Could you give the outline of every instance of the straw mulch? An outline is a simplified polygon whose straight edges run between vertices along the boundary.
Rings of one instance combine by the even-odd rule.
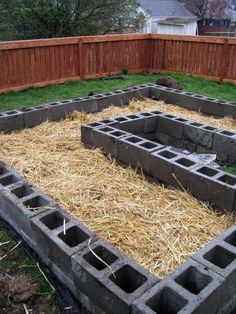
[[[176,107],[167,105],[162,102],[156,102],[148,100],[143,102],[132,102],[127,108],[117,108],[111,107],[101,113],[90,115],[75,113],[65,121],[52,123],[45,123],[33,129],[24,130],[20,133],[7,135],[0,134],[0,157],[24,175],[31,181],[51,196],[75,216],[82,221],[103,238],[143,266],[162,278],[168,274],[217,235],[233,223],[234,219],[231,214],[218,214],[183,191],[165,188],[160,185],[151,184],[141,175],[137,174],[134,170],[122,167],[98,150],[86,150],[81,142],[80,133],[81,124],[99,119],[141,111],[155,109],[160,109],[174,114],[230,129],[236,129],[234,122],[229,119],[214,119]]]

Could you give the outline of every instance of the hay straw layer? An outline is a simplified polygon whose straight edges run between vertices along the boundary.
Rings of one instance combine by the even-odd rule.
[[[164,277],[191,255],[205,245],[213,238],[233,223],[233,217],[229,214],[219,215],[191,196],[184,192],[149,183],[143,176],[137,174],[134,170],[121,167],[98,150],[91,151],[84,148],[81,142],[80,133],[81,124],[99,119],[141,111],[155,109],[159,109],[201,122],[234,130],[236,126],[231,119],[217,119],[201,116],[200,114],[159,102],[147,100],[143,102],[132,102],[128,108],[117,108],[111,107],[101,113],[90,115],[76,113],[65,121],[52,123],[45,123],[33,129],[24,130],[20,133],[8,135],[0,134],[0,157],[15,168],[52,197],[75,216],[86,224],[100,236],[158,276]]]

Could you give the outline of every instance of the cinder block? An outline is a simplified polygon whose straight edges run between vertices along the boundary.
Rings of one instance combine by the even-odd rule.
[[[85,147],[89,147],[87,146],[93,147],[94,145],[94,130],[99,127],[102,127],[103,125],[102,123],[98,122],[92,122],[81,126],[81,140],[85,146]]]
[[[153,112],[142,112],[138,114],[143,117],[144,117],[144,128],[143,132],[146,133],[150,133],[155,131],[156,130],[158,115],[162,114],[162,112],[155,111],[155,113]]]
[[[118,143],[118,159],[134,167],[141,166],[142,170],[148,173],[149,173],[150,169],[150,157],[152,152],[162,149],[163,147],[162,145],[145,140],[142,138],[135,136],[127,136],[129,137],[122,138]]]
[[[150,89],[150,98],[155,100],[159,100],[162,89],[162,87],[158,85],[154,85],[156,86],[152,86]]]
[[[227,293],[228,293],[225,289],[225,280],[214,272],[206,268],[199,263],[191,259],[190,258],[187,262],[177,269],[165,279],[156,285],[133,303],[131,313],[135,314],[148,313],[148,314],[155,313],[197,313],[201,314],[216,313],[223,307],[228,298]]]
[[[20,130],[24,128],[24,117],[22,112],[15,110],[11,110],[13,111],[9,111],[2,113],[1,112],[0,121],[0,132],[8,132]]]
[[[164,149],[159,151],[153,152],[150,156],[150,175],[159,180],[165,183],[172,185],[176,185],[176,180],[173,175],[174,168],[174,164],[173,161],[177,158],[182,156],[177,152],[175,152],[171,151],[167,148]]]
[[[170,138],[167,134],[161,133],[157,131],[155,133],[155,139],[159,142],[164,145],[169,145],[169,140]],[[175,144],[176,146],[176,141]]]
[[[93,96],[96,98],[97,98],[97,102],[98,102],[97,106],[97,110],[100,111],[101,111],[113,105],[114,106],[121,106],[122,104],[122,99],[118,96],[120,95],[115,93],[109,92],[107,93],[102,94]]]
[[[212,148],[213,142],[213,136],[218,129],[208,126],[195,122],[191,122],[184,124],[183,133],[184,140],[185,139],[194,143],[208,148]]]
[[[38,106],[31,108],[26,108],[22,110],[24,117],[24,127],[27,128],[31,128],[40,124],[47,121],[51,121],[52,119],[51,109],[50,106],[44,105],[40,105],[42,106]]]
[[[48,104],[48,105],[51,109],[51,113],[52,121],[59,121],[65,119],[66,115],[66,103],[56,102]]]
[[[64,225],[57,228],[53,230],[49,231],[45,228],[41,228],[41,233],[45,233],[48,238],[47,243],[47,247],[44,253],[48,252],[48,260],[52,263],[56,265],[69,279],[72,279],[72,270],[71,257],[78,252],[82,252],[83,249],[88,246],[89,239],[92,243],[97,240],[97,236],[95,234],[79,221],[72,218]],[[37,224],[39,230],[41,225]],[[35,221],[33,226],[36,227]]]
[[[133,87],[134,93],[134,98],[137,100],[142,100],[146,98],[150,98],[151,94],[150,89],[151,91],[151,87],[147,84],[143,84],[145,85],[141,85]]]
[[[213,146],[213,150],[217,152],[222,153],[229,155],[233,155],[236,156],[236,134],[233,132],[232,132],[225,130],[220,130],[220,131],[215,133],[214,135]]]
[[[15,171],[9,170],[9,172],[6,172],[2,175],[0,175],[0,187],[6,188],[8,189],[15,185],[16,184],[23,180],[23,177],[14,172]],[[3,167],[2,166],[2,171],[3,171],[7,168]]]
[[[183,129],[183,125],[182,121],[177,120],[180,119],[182,119],[171,115],[167,115],[169,114],[165,115],[162,115],[158,116],[157,125],[156,131],[178,139],[182,139]]]
[[[109,126],[104,126],[93,130],[93,147],[96,148],[100,148],[105,152],[116,158],[118,157],[118,140],[119,140],[130,135],[129,133],[113,128]]]
[[[191,170],[191,174],[189,174],[188,185],[189,190],[194,196],[203,201],[206,201],[220,209],[226,209],[232,211],[235,207],[235,177],[217,169],[207,166],[201,166]]]
[[[176,186],[182,189],[182,188],[187,189],[189,180],[189,176],[191,176],[191,174],[190,170],[192,170],[200,165],[201,164],[197,161],[193,161],[189,156],[181,156],[173,161],[174,165],[173,166],[173,175],[176,182],[175,185]]]
[[[144,125],[145,119],[141,116],[137,114],[135,114],[126,116],[123,117],[129,120],[121,121],[117,126],[117,128],[124,131],[134,134],[140,133],[144,132]]]
[[[30,241],[30,243],[35,244],[35,240],[34,233],[31,227],[30,219],[40,213],[57,206],[55,202],[50,198],[46,195],[42,193],[36,188],[29,184],[23,182],[5,191],[2,198],[3,205],[2,209],[9,222],[14,222],[17,228],[17,232],[22,235],[25,239]]]
[[[76,288],[86,294],[90,298],[97,303],[101,303],[99,301],[100,298],[98,292],[100,288],[99,281],[103,280],[104,274],[108,268],[112,271],[114,263],[123,258],[124,256],[121,252],[117,250],[106,242],[100,239],[96,240],[98,241],[93,242],[90,246],[86,248],[81,252],[75,254],[72,258],[72,264],[73,276]]]
[[[122,314],[130,313],[131,303],[143,293],[159,281],[159,279],[127,258],[126,257],[120,258],[120,253],[102,242],[102,246],[99,243],[94,243],[92,248],[93,252],[103,259],[110,267],[105,267],[101,261],[92,256],[91,251],[87,251],[82,257],[75,255],[73,258],[73,265],[74,281],[77,287],[82,289],[86,289],[86,293],[94,303],[107,313]]]
[[[74,111],[76,111],[88,113],[94,113],[98,111],[97,102],[97,98],[94,96],[86,96],[88,97],[78,98],[76,101],[74,98],[72,105],[72,106],[74,109]]]
[[[224,278],[225,278],[225,283],[226,297],[231,298],[236,294],[236,287],[235,282],[236,278],[236,252],[234,248],[226,242],[219,239],[215,239],[197,253],[192,256],[193,259],[199,262],[207,268],[213,271]]]
[[[35,216],[31,220],[32,229],[34,233],[37,245],[36,249],[39,255],[44,259],[49,261],[48,258],[50,254],[51,242],[50,234],[51,234],[56,230],[61,227],[66,228],[68,224],[73,217],[69,213],[65,211],[57,205],[54,209],[50,209]]]
[[[223,116],[228,116],[234,118],[232,119],[236,119],[236,108],[235,104],[231,103],[225,102],[224,103],[222,102],[220,103],[223,103],[223,111]]]
[[[155,134],[154,132],[150,133],[152,132],[148,133],[138,133],[137,136],[150,141],[154,141],[155,144],[156,137],[155,139]]]

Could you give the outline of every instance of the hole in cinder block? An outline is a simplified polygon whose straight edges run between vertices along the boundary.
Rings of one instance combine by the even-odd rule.
[[[23,112],[29,112],[34,110],[35,109],[28,108],[24,108],[20,110]]]
[[[106,248],[103,246],[101,245],[92,250],[101,260],[100,260],[91,252],[90,252],[83,256],[84,259],[95,268],[100,271],[108,267],[106,266],[109,265],[110,265],[115,262],[118,258],[116,255],[111,252]],[[105,263],[101,262],[104,261]]]
[[[197,172],[198,172],[205,175],[209,177],[212,177],[218,173],[220,173],[214,169],[207,167],[203,167],[197,170]]]
[[[208,130],[212,131],[217,130],[217,128],[209,126],[207,126],[205,127],[202,128]]]
[[[170,118],[175,118],[175,116],[171,115],[165,115],[165,117]]]
[[[46,107],[44,106],[37,106],[33,108],[37,109],[46,109]]]
[[[140,113],[141,116],[152,116],[152,114],[150,113]]]
[[[184,166],[185,167],[190,167],[194,165],[196,163],[186,158],[181,158],[181,159],[174,161],[177,163]]]
[[[106,93],[103,95],[110,96],[113,94],[111,93]]]
[[[5,114],[10,115],[17,114],[17,111],[7,111],[9,112],[5,112]]]
[[[147,280],[147,278],[132,267],[129,265],[125,265],[117,271],[109,277],[111,281],[112,281],[118,286],[125,292],[128,294],[132,293],[145,283]]]
[[[95,127],[102,126],[102,124],[100,123],[95,122],[93,123],[88,124],[88,126]]]
[[[32,198],[30,198],[30,199],[23,202],[24,206],[28,209],[32,211],[34,211],[43,207],[49,205],[48,199],[47,201],[44,197],[40,196],[36,196]]]
[[[180,118],[176,119],[175,120],[180,122],[184,122],[188,121],[188,120]]]
[[[103,127],[98,130],[101,131],[105,133],[113,131],[115,129],[113,129],[109,127]]]
[[[219,133],[229,136],[233,136],[236,134],[228,131],[222,131]]]
[[[136,115],[130,115],[128,116],[126,117],[133,120],[134,119],[141,118]]]
[[[106,119],[105,120],[101,120],[100,123],[107,124],[113,122],[112,120]]]
[[[89,236],[82,230],[77,226],[70,227],[72,228],[67,229],[65,235],[63,232],[58,235],[58,237],[70,247],[72,248],[82,243],[88,239],[89,239]]]
[[[3,178],[0,178],[0,184],[4,185],[2,186],[7,186],[18,182],[19,180],[20,182],[20,179],[13,175],[10,175]]]
[[[236,247],[236,231],[233,232],[228,236],[224,239],[224,241],[235,247]]]
[[[116,137],[119,137],[126,134],[126,133],[119,131],[113,131],[115,132],[111,132],[110,135],[112,135]]]
[[[0,175],[3,175],[9,173],[9,170],[5,167],[0,165]]]
[[[204,125],[199,123],[193,122],[195,123],[190,123],[191,126],[194,126],[199,127]]]
[[[57,211],[55,212],[53,212],[41,218],[40,221],[51,230],[53,230],[63,225],[63,224],[68,222],[68,218],[67,220],[62,214]]]
[[[83,98],[76,98],[72,99],[75,101],[79,101]]]
[[[120,122],[128,121],[128,119],[124,117],[119,117],[117,118],[114,119]]]
[[[223,175],[222,177],[218,178],[218,180],[232,186],[236,184],[236,177],[234,177],[227,175]]]
[[[52,106],[59,105],[59,102],[54,102],[56,103],[50,103],[49,106]]]
[[[160,145],[157,145],[153,143],[149,142],[144,142],[146,143],[141,143],[139,146],[143,147],[147,149],[151,149],[156,148]]]
[[[187,290],[194,294],[198,294],[212,281],[211,277],[201,272],[195,267],[192,266],[187,269],[175,279],[176,282]]]
[[[143,140],[137,137],[128,137],[130,138],[126,138],[125,140],[131,143],[138,143],[142,141]]]
[[[149,299],[146,303],[146,305],[152,309],[155,313],[162,314],[175,314],[179,312],[179,311],[189,302],[185,299],[175,291],[172,289],[168,287],[164,287],[162,290]]]
[[[18,198],[22,198],[32,194],[34,191],[31,189],[32,188],[26,185],[23,185],[11,190],[11,193],[15,195]]]
[[[225,268],[234,261],[236,256],[232,253],[224,248],[218,245],[212,249],[203,256],[204,258],[213,264],[223,269]]]
[[[63,103],[69,103],[71,101],[66,100],[65,101],[61,101],[61,103],[65,104]]]
[[[158,111],[152,111],[151,113],[155,114],[156,115],[162,114],[162,112]]]
[[[165,151],[161,151],[163,152],[158,153],[159,155],[166,158],[167,159],[171,159],[177,156],[177,155],[167,150]]]

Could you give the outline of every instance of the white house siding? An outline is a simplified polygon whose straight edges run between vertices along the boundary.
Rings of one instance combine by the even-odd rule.
[[[152,33],[160,34],[164,34],[183,35],[196,35],[197,31],[197,22],[195,21],[187,24],[179,25],[162,24],[158,24],[158,22],[157,21],[153,21],[152,24]]]

